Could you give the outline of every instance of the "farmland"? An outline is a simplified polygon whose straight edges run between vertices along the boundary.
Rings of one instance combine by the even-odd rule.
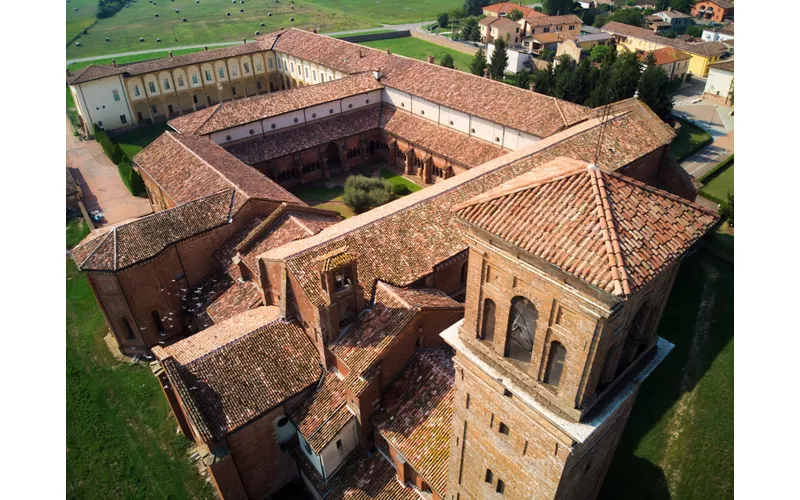
[[[67,47],[67,59],[196,44],[252,39],[257,31],[264,33],[284,27],[315,28],[324,33],[375,27],[385,24],[399,24],[433,19],[438,12],[462,6],[461,0],[328,0],[258,0],[247,0],[242,3],[225,0],[176,0],[159,0],[154,3],[144,0],[136,0],[110,18],[97,20],[94,16],[98,0],[72,0],[67,4],[67,42],[81,35]],[[80,34],[88,27],[88,34]]]

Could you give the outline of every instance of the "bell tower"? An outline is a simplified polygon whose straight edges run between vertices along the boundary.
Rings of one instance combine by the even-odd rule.
[[[700,207],[621,176],[572,159],[559,158],[452,209],[463,224],[470,253],[464,320],[440,334],[455,350],[455,388],[447,495],[452,498],[591,499],[597,496],[642,382],[673,347],[654,333],[678,270],[680,258],[715,223],[716,215]],[[681,243],[661,253],[658,241],[665,238]],[[640,234],[652,235],[648,242]],[[671,217],[683,219],[679,225]]]

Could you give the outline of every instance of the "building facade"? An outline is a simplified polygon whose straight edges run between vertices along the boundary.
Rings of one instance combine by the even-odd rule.
[[[734,15],[734,4],[723,0],[702,0],[693,5],[691,13],[693,17],[700,19],[722,22],[725,20],[733,19]]]
[[[704,99],[720,104],[725,105],[732,106],[734,91],[734,61],[732,60],[711,66],[704,90]]]

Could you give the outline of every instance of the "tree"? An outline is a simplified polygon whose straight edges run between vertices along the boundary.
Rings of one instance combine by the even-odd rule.
[[[548,15],[567,14],[571,9],[573,4],[573,0],[543,0],[543,11]]]
[[[589,59],[591,62],[600,63],[604,59],[606,55],[611,49],[609,46],[602,45],[598,45],[593,47],[590,53]]]
[[[535,92],[547,95],[553,95],[551,94],[553,87],[553,67],[552,63],[549,63],[546,68],[535,72],[532,76],[532,81],[535,85],[534,90]]]
[[[531,73],[526,69],[522,69],[516,74],[515,79],[515,86],[519,87],[523,89],[528,89],[530,84],[531,78]]]
[[[538,5],[534,7],[534,11],[542,13],[543,11],[542,7],[539,5]]]
[[[734,227],[734,194],[729,192],[727,194],[727,203],[723,203],[720,207],[719,214],[722,218],[727,219],[730,227]]]
[[[600,27],[611,21],[615,21],[626,24],[638,27],[643,27],[644,23],[644,16],[642,10],[634,8],[627,8],[619,10],[608,15],[600,15],[596,16],[593,26]]]
[[[506,41],[504,39],[500,38],[494,41],[494,49],[489,67],[490,76],[496,80],[500,80],[503,78],[508,62],[508,57]]]
[[[612,65],[609,83],[609,87],[612,91],[613,101],[625,99],[632,97],[636,91],[640,77],[641,68],[636,53],[632,52],[618,56]]]
[[[693,6],[695,2],[694,0],[669,0],[669,6],[674,10],[679,11],[686,14],[690,14]]]
[[[490,4],[492,2],[489,0],[465,0],[463,8],[467,14],[476,16],[482,14],[482,8],[485,6]]]
[[[645,57],[645,63],[646,67],[641,75],[638,88],[639,98],[653,110],[662,120],[666,120],[673,108],[673,99],[670,93],[671,87],[669,79],[664,69],[657,65],[655,55],[651,52]]]
[[[445,53],[445,54],[442,59],[440,64],[441,66],[449,68],[454,69],[454,62],[453,58],[450,53]]]
[[[545,61],[549,62],[553,62],[555,58],[556,52],[555,50],[548,49],[544,49],[540,54],[540,58]]]
[[[554,63],[552,96],[561,99],[572,101],[574,92],[572,85],[572,76],[576,65],[574,60],[568,55],[564,54],[557,59],[556,63]]]
[[[514,8],[509,14],[508,12],[507,18],[513,21],[517,21],[520,19],[522,19],[523,15],[522,11],[516,8]]]
[[[391,184],[384,180],[377,178],[367,177],[359,175],[353,175],[346,179],[342,201],[357,213],[361,213],[391,201],[393,197]]]
[[[472,30],[470,35],[468,39],[468,41],[475,42],[479,42],[481,39],[480,29],[478,24],[476,24]]]
[[[467,15],[467,14],[463,7],[459,7],[452,9],[449,13],[450,17],[456,20],[462,19],[468,16]]]
[[[448,13],[447,12],[443,12],[437,16],[437,23],[439,28],[445,28],[448,26],[450,18]]]
[[[477,31],[479,37],[480,35],[480,31],[479,26],[477,21],[474,17],[470,17],[463,21],[461,26],[461,38],[465,40],[470,40],[472,36],[473,31]]]
[[[692,25],[687,27],[685,33],[690,36],[695,38],[699,38],[702,37],[703,29],[701,26],[696,25]]]
[[[484,71],[487,67],[487,61],[484,52],[481,48],[478,48],[470,65],[470,72],[475,75],[482,76],[484,75]]]

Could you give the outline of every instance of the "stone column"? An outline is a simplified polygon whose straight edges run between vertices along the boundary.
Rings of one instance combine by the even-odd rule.
[[[327,164],[327,154],[324,152],[320,152],[318,153],[320,164],[324,179],[328,179],[330,177]]]
[[[395,140],[389,142],[388,161],[391,166],[395,167],[397,163],[396,161],[397,157],[397,144]]]
[[[408,148],[410,149],[406,152],[405,167],[405,171],[404,169],[405,174],[410,175],[413,173],[413,157],[414,151],[412,148]]]
[[[347,150],[346,142],[339,143],[340,156],[340,160],[342,164],[343,171],[347,172],[350,168],[350,163],[347,157],[347,153],[348,149]]]
[[[433,183],[431,182],[431,178],[432,156],[430,156],[425,160],[423,162],[423,169],[422,167],[423,175],[423,181],[427,184]]]
[[[303,184],[304,182],[303,164],[299,153],[295,153],[293,156],[293,163],[297,179],[299,184]]]

